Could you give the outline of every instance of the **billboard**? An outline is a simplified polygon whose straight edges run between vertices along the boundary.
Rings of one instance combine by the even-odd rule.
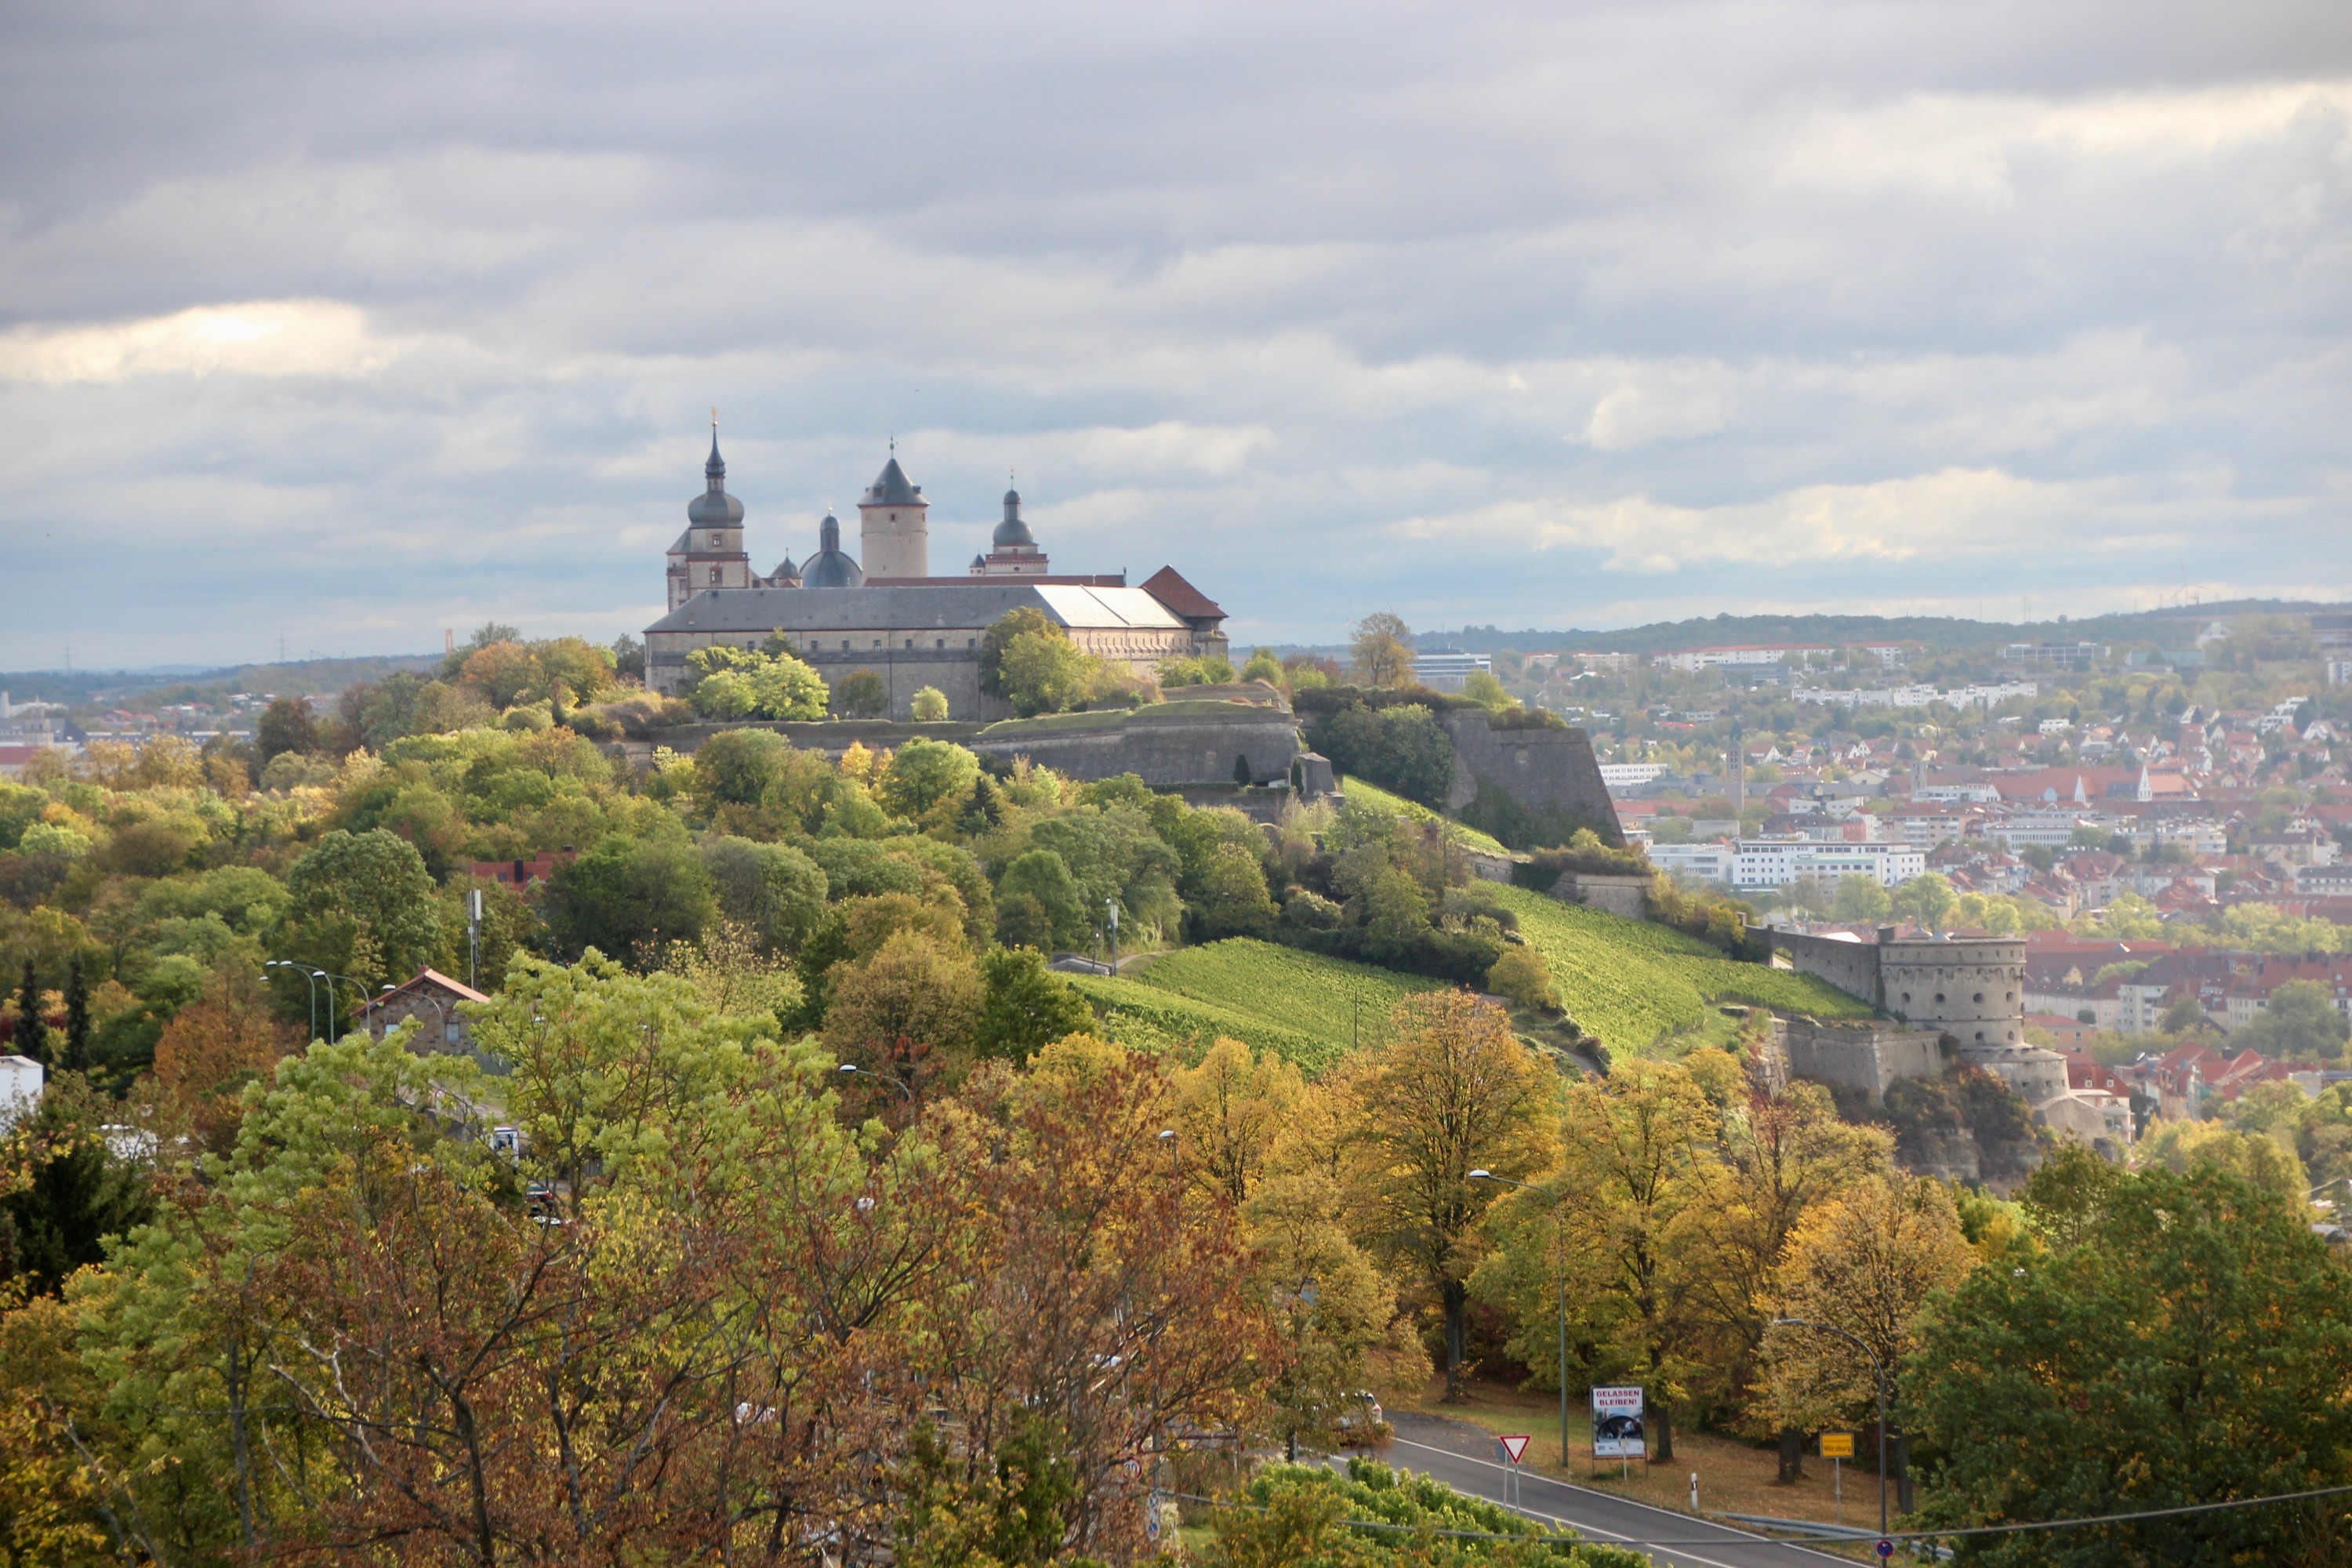
[[[1643,1458],[1646,1455],[1645,1434],[1643,1420],[1644,1406],[1643,1387],[1635,1386],[1594,1387],[1591,1391],[1593,1458]]]

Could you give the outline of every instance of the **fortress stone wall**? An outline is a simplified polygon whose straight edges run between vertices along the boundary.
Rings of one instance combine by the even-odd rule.
[[[1788,1019],[1780,1034],[1790,1077],[1863,1089],[1874,1102],[1882,1100],[1887,1088],[1902,1078],[1931,1079],[1940,1075],[1947,1065],[1937,1031],[1910,1029],[1892,1025],[1832,1025],[1803,1019]]]
[[[1089,782],[1132,773],[1155,788],[1236,783],[1236,760],[1246,759],[1252,783],[1283,782],[1301,748],[1295,717],[1286,708],[1251,703],[1180,701],[1130,711],[1055,716],[1051,719],[990,727],[961,742],[980,752],[1011,758],[1023,755],[1067,777]]]
[[[1586,731],[1580,728],[1496,729],[1486,710],[1471,708],[1444,710],[1438,715],[1454,745],[1455,756],[1444,807],[1449,815],[1458,813],[1476,796],[1482,784],[1501,787],[1521,805],[1536,810],[1557,810],[1591,826],[1607,843],[1622,844],[1622,830]]]

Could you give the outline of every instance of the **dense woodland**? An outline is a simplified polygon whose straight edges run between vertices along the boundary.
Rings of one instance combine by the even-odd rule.
[[[1559,1300],[1569,1302],[1570,1384],[1628,1379],[1651,1389],[1657,1462],[1696,1425],[1799,1454],[1801,1434],[1871,1420],[1867,1365],[1841,1339],[1768,1327],[1777,1315],[1843,1327],[1894,1368],[1920,1517],[1946,1526],[2294,1489],[2352,1479],[2352,1302],[2341,1260],[2308,1230],[2304,1162],[2352,1138],[2347,1095],[2183,1131],[2131,1173],[2058,1151],[2008,1200],[1903,1173],[1895,1130],[1849,1121],[1813,1086],[1768,1092],[1735,1030],[1581,1055],[1515,891],[1475,883],[1443,826],[1371,804],[1289,813],[1275,831],[1120,781],[1082,785],[929,740],[829,758],[747,728],[631,772],[591,738],[643,709],[600,649],[486,637],[438,672],[347,692],[330,720],[287,703],[252,746],[104,748],[0,790],[0,937],[11,1047],[52,1068],[47,1095],[10,1130],[0,1171],[0,1549],[11,1564],[127,1561],[1027,1563],[1147,1559],[1153,1490],[1232,1494],[1195,1549],[1223,1563],[1631,1559],[1609,1547],[1423,1539],[1413,1554],[1343,1524],[1370,1517],[1523,1528],[1368,1465],[1349,1479],[1236,1459],[1329,1447],[1360,1398],[1495,1378],[1556,1387]],[[1122,952],[1257,937],[1315,964],[1362,959],[1417,980],[1360,1047],[1314,1068],[1233,1039],[1122,1028],[1044,963],[1105,939],[1115,910]],[[2253,1510],[2127,1527],[2072,1561],[2285,1561],[2315,1541],[2344,1549],[2341,1513]],[[466,895],[486,893],[472,1057],[346,1032],[354,1000],[425,965],[466,972]],[[473,878],[471,864],[550,853],[552,875],[523,891]],[[1965,1558],[2049,1562],[2052,1546],[1976,1539]]]

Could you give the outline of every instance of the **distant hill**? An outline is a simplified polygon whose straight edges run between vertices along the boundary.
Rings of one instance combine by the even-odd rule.
[[[2007,643],[2089,641],[2182,647],[2210,622],[2247,614],[2303,615],[2352,610],[2345,604],[2269,600],[2235,600],[2075,619],[2012,623],[1946,617],[1843,615],[1713,616],[1608,630],[1503,630],[1491,626],[1420,632],[1414,641],[1423,648],[1452,647],[1482,654],[1504,650],[1654,653],[1695,647],[1787,643],[1848,644],[1878,640],[1917,643],[1937,653],[1996,648]]]
[[[286,696],[330,695],[357,682],[380,680],[397,670],[423,672],[437,667],[439,655],[421,655],[319,659],[215,668],[169,666],[142,670],[0,672],[0,687],[16,701],[38,700],[62,702],[73,707],[110,706],[134,700],[143,704],[209,700],[236,692],[267,692]]]

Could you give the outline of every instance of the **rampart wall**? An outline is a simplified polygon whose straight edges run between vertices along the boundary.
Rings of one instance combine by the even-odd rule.
[[[1882,1099],[1887,1088],[1899,1079],[1939,1077],[1945,1067],[1939,1034],[1887,1025],[1829,1025],[1801,1018],[1787,1020],[1782,1044],[1790,1077],[1860,1089],[1874,1102]]]
[[[1454,743],[1455,756],[1445,804],[1447,814],[1454,814],[1476,796],[1482,782],[1505,789],[1520,805],[1538,810],[1556,809],[1591,825],[1606,842],[1622,844],[1622,830],[1586,731],[1580,728],[1496,729],[1485,710],[1472,708],[1445,710],[1437,715]]]

